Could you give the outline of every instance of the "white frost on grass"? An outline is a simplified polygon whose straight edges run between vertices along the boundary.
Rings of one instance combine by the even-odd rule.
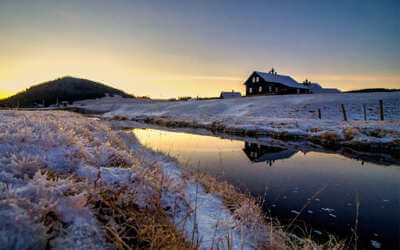
[[[81,249],[114,248],[105,239],[104,225],[96,218],[96,213],[87,202],[91,193],[99,187],[114,192],[125,192],[122,197],[132,200],[140,207],[146,207],[150,199],[160,191],[162,206],[170,211],[169,215],[178,228],[182,228],[187,239],[202,249],[215,248],[225,248],[231,243],[233,249],[250,249],[255,238],[259,234],[266,236],[265,232],[255,230],[251,223],[245,225],[239,222],[218,196],[206,193],[200,185],[193,181],[183,179],[181,170],[174,160],[145,148],[130,134],[113,131],[107,126],[92,119],[88,119],[76,114],[65,112],[28,112],[0,111],[0,245],[5,248],[43,248],[47,246],[64,249],[77,248]]]

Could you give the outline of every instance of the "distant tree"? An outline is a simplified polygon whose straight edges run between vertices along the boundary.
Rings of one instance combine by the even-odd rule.
[[[303,82],[303,85],[306,86],[310,86],[311,84],[311,82],[307,79],[306,78]]]
[[[182,97],[178,97],[178,101],[187,101],[191,99],[193,99],[189,96],[184,96]]]
[[[400,89],[394,89],[378,88],[370,88],[368,89],[353,90],[345,92],[347,93],[362,93],[379,92],[395,92],[400,91]]]

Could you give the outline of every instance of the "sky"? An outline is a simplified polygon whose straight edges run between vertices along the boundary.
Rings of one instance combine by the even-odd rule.
[[[337,0],[327,1],[235,1],[213,0],[194,1],[154,0],[150,1],[118,0],[64,0],[0,0],[0,97],[10,95],[36,84],[65,76],[73,76],[101,82],[138,96],[146,95],[155,98],[165,98],[181,96],[218,96],[222,90],[244,91],[243,83],[253,71],[268,71],[273,67],[278,73],[289,75],[300,82],[307,79],[327,87],[345,90],[379,87],[400,88],[400,1]]]

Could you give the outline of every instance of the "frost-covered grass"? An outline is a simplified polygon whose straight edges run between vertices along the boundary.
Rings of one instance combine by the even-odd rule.
[[[43,248],[47,246],[61,248],[107,248],[112,247],[106,239],[107,232],[103,226],[107,226],[98,219],[94,207],[88,203],[88,198],[100,188],[122,193],[123,188],[125,193],[135,192],[139,194],[129,196],[129,200],[142,207],[147,204],[146,199],[150,199],[154,192],[150,176],[153,170],[144,168],[139,163],[139,159],[134,157],[120,138],[108,128],[94,121],[84,119],[79,115],[62,112],[0,112],[0,183],[1,193],[0,210],[1,246],[7,248]]]
[[[115,248],[224,249],[280,248],[309,248],[340,247],[344,243],[330,242],[325,245],[317,245],[311,239],[300,240],[286,234],[275,225],[265,222],[262,212],[255,200],[239,193],[226,183],[220,183],[210,177],[204,176],[197,176],[182,169],[175,160],[141,146],[132,134],[111,130],[107,125],[80,115],[66,112],[35,112],[1,111],[0,119],[0,247],[7,249],[75,248],[84,249],[92,248],[111,249]]]
[[[7,249],[43,248],[47,247],[64,248],[116,248],[129,243],[134,238],[134,246],[191,246],[167,219],[170,215],[158,206],[163,198],[160,194],[162,179],[166,178],[159,164],[144,163],[139,151],[142,150],[134,138],[121,135],[96,121],[75,114],[64,112],[0,112],[0,186],[1,190],[0,211],[0,245]],[[166,185],[166,192],[171,192],[175,188]]]

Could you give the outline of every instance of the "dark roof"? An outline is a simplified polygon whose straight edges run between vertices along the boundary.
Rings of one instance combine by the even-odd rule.
[[[309,89],[308,87],[303,85],[299,83],[289,76],[277,74],[275,73],[267,73],[263,72],[255,71],[256,74],[262,78],[267,82],[279,83],[288,87],[294,88]]]

